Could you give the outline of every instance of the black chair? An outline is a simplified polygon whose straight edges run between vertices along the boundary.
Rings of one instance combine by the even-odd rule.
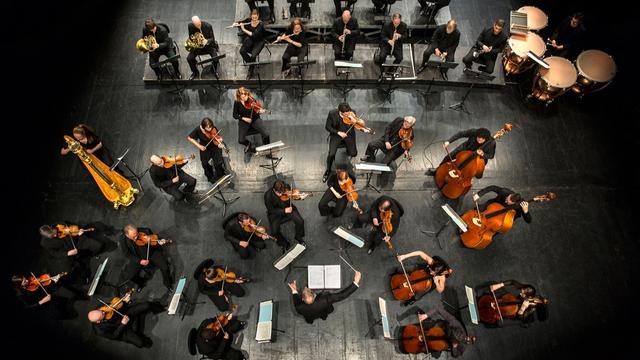
[[[197,280],[199,279],[200,275],[206,267],[207,268],[211,268],[214,264],[214,260],[212,259],[207,259],[203,261],[195,268],[194,275],[194,279]]]
[[[299,59],[297,55],[291,57],[291,61],[291,63],[306,62],[310,61],[309,60],[310,45],[308,44],[305,46],[307,47],[307,51],[303,59]],[[299,77],[303,76],[302,67],[303,67],[308,70],[309,64],[305,64],[307,65],[299,66],[293,65],[291,67],[294,72],[298,73],[294,75]],[[295,61],[292,60],[294,58],[297,60]]]
[[[208,54],[201,54],[196,56],[196,67],[199,67],[200,79],[202,74],[207,66],[211,66],[212,70],[212,72],[216,78],[218,77],[215,72],[213,72],[214,66],[214,62],[210,61],[210,59],[212,59],[211,55],[207,53]],[[217,41],[214,44],[217,53],[219,54],[219,45]],[[207,56],[207,58],[203,60],[203,56]]]

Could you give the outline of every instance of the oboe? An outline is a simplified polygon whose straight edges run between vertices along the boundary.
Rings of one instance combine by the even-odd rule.
[[[343,56],[345,51],[346,37],[346,29],[347,31],[346,23],[343,30],[343,40],[341,49],[341,53]]]

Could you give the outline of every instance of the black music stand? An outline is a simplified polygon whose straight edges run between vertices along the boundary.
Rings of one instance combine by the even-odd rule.
[[[309,5],[309,10],[308,17],[303,17],[302,8],[302,3],[306,2],[308,6],[308,4],[315,3],[315,0],[286,0],[286,3],[291,4],[291,3],[295,3],[298,10],[298,16],[303,23],[304,23],[308,22],[311,18],[311,8]],[[290,19],[295,17],[290,12],[289,17]],[[284,20],[287,18],[283,16],[282,19]],[[284,12],[283,10],[283,14],[284,16]]]
[[[391,76],[388,85],[387,89],[381,88],[381,89],[385,94],[385,98],[383,103],[389,101],[391,104],[391,95],[398,87],[393,85],[397,76],[399,75],[395,68],[400,68],[400,71],[402,71],[402,68],[408,68],[409,66],[398,64],[381,64],[382,70],[380,76],[380,82],[386,78],[390,78],[387,76],[390,75]]]
[[[181,100],[183,100],[182,93],[186,87],[180,85],[177,81],[171,61],[175,59],[180,59],[180,53],[166,59],[155,64],[152,68],[158,68],[161,70],[161,74],[165,72],[168,74],[173,86],[176,88],[169,93],[178,94]]]
[[[270,59],[269,61],[259,61],[255,62],[243,63],[242,66],[249,66],[256,65],[255,70],[257,74],[258,80],[258,93],[259,93],[261,97],[264,97],[264,90],[270,86],[263,87],[263,86],[260,73],[260,66],[263,65],[271,64],[271,63]]]
[[[223,53],[202,61],[201,61],[196,64],[199,65],[203,67],[203,70],[206,64],[211,63],[211,66],[213,71],[212,72],[216,80],[216,88],[219,90],[226,90],[226,87],[222,86],[220,82],[219,76],[215,68],[213,63],[220,60],[221,59],[226,57],[226,53]],[[201,71],[200,75],[200,79],[201,79],[202,73]]]
[[[225,198],[223,191],[224,188],[229,185],[233,176],[231,175],[226,175],[216,182],[211,190],[209,190],[206,196],[198,203],[201,204],[209,198],[213,196],[213,197],[222,202],[223,206],[223,217],[226,216],[226,211],[228,205],[232,204],[240,198],[239,196],[229,199]]]
[[[279,151],[285,148],[284,142],[282,146],[281,146],[268,149],[264,154],[258,154],[266,156],[270,160],[270,164],[262,164],[258,166],[272,171],[274,177],[278,180],[278,176],[276,170],[277,167],[285,155],[278,157],[274,156],[274,151]],[[267,145],[269,144],[264,144]]]
[[[435,81],[436,73],[436,69],[440,71],[443,80],[449,80],[445,76],[445,72],[442,70],[455,69],[459,64],[454,62],[440,61],[435,61],[429,60],[425,66],[434,69],[432,78],[426,90],[427,91],[415,90],[425,98],[425,105],[426,103],[426,97],[433,94],[438,93],[435,91],[431,91],[431,87]]]
[[[309,94],[315,90],[313,89],[309,89],[305,91],[304,88],[304,73],[302,69],[302,66],[311,65],[309,64],[314,64],[318,61],[314,60],[308,60],[310,61],[305,61],[293,63],[289,63],[291,67],[298,67],[298,69],[300,76],[300,87],[298,88],[293,88],[299,90],[298,97],[301,103],[302,103],[302,101],[303,97]]]
[[[339,66],[335,65],[335,59],[334,61],[334,65],[336,68],[336,75],[339,76],[343,74],[345,75],[344,80],[344,85],[340,85],[337,81],[334,86],[342,92],[343,98],[343,102],[346,102],[346,96],[349,92],[355,88],[355,86],[349,86],[349,76],[351,72],[350,70],[345,70],[352,68],[347,66]],[[345,60],[337,60],[339,61],[348,62]],[[339,69],[346,69],[344,70],[337,70]]]
[[[475,84],[473,81],[470,86],[465,93],[461,101],[450,106],[449,107],[450,109],[463,112],[469,115],[472,114],[465,108],[465,102],[467,98],[472,90]],[[463,72],[468,75],[472,75],[476,79],[492,81],[495,77],[495,76],[482,72],[476,71],[466,68],[465,68]]]
[[[121,162],[125,167],[133,176],[137,182],[139,188],[142,192],[141,179],[142,176],[137,175],[129,166],[124,160],[125,157],[128,153],[130,149],[128,147],[120,157],[117,157],[117,161],[109,168],[112,172]]]

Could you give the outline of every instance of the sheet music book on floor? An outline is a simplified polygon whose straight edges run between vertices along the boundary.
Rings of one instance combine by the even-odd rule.
[[[272,322],[273,312],[273,301],[271,300],[260,302],[259,308],[258,321],[255,340],[259,343],[271,342],[272,337],[272,328],[273,320]]]
[[[308,265],[308,287],[311,289],[341,289],[341,269],[340,265]]]

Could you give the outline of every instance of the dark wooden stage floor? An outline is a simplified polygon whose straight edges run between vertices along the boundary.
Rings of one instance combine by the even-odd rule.
[[[367,112],[370,124],[379,134],[397,116],[412,115],[417,118],[413,162],[399,164],[395,177],[374,180],[386,194],[398,199],[407,210],[394,243],[400,253],[419,250],[445,258],[456,271],[447,282],[464,304],[464,285],[474,286],[484,281],[514,279],[532,284],[551,301],[549,320],[524,329],[516,325],[492,330],[471,324],[467,311],[462,312],[467,328],[479,339],[464,355],[464,359],[544,359],[570,355],[575,347],[589,347],[604,324],[616,334],[612,325],[620,321],[622,307],[634,307],[632,289],[639,277],[637,240],[631,235],[630,213],[620,204],[620,190],[611,179],[607,160],[617,155],[604,139],[614,133],[601,113],[584,105],[600,95],[579,101],[567,94],[545,112],[524,104],[516,87],[474,89],[466,102],[470,115],[447,108],[462,99],[465,88],[437,85],[432,88],[437,93],[424,98],[413,89],[401,88],[392,93],[390,104],[379,90],[358,88],[347,94],[347,100],[358,113]],[[281,252],[272,244],[254,260],[241,261],[222,237],[222,206],[213,199],[199,207],[175,205],[153,187],[148,176],[143,179],[144,194],[130,207],[115,211],[102,197],[86,170],[74,156],[60,157],[63,136],[78,122],[92,125],[115,156],[129,148],[129,165],[139,173],[146,169],[150,154],[196,153],[185,137],[206,116],[215,119],[232,151],[227,163],[235,176],[233,193],[241,198],[229,208],[229,212],[245,210],[267,220],[262,198],[270,172],[259,167],[265,159],[246,157],[237,141],[237,126],[232,114],[234,88],[217,91],[214,86],[194,84],[184,91],[182,100],[166,87],[147,88],[141,79],[148,61],[133,48],[147,16],[172,24],[175,34],[185,34],[188,19],[195,14],[212,20],[219,43],[237,44],[236,31],[222,31],[236,17],[236,1],[185,0],[130,1],[115,19],[114,31],[92,73],[86,76],[86,86],[60,125],[48,152],[38,160],[53,164],[41,209],[47,221],[67,220],[81,222],[102,221],[118,228],[129,222],[148,227],[176,241],[169,249],[178,275],[190,276],[198,262],[209,257],[255,279],[246,286],[248,296],[238,299],[240,317],[250,324],[237,344],[251,359],[350,360],[423,359],[398,353],[393,342],[383,339],[378,326],[373,339],[364,337],[377,311],[377,297],[387,298],[392,328],[410,323],[409,319],[399,322],[395,318],[407,309],[390,300],[386,275],[398,264],[389,251],[381,247],[368,257],[366,249],[348,248],[344,251],[363,274],[363,286],[347,300],[335,306],[336,310],[327,320],[308,325],[294,313],[286,281],[306,282],[306,271],[295,267],[287,278],[271,265]],[[528,197],[551,191],[559,196],[554,202],[531,205],[532,223],[517,222],[514,229],[483,251],[462,248],[452,226],[445,228],[438,243],[420,230],[436,230],[448,220],[432,195],[438,191],[425,170],[445,156],[440,142],[459,130],[478,126],[496,130],[511,121],[515,129],[498,142],[496,158],[490,163],[483,179],[474,182],[473,191],[492,184],[509,187]],[[337,254],[338,240],[327,229],[348,222],[354,214],[350,208],[340,220],[325,220],[318,214],[317,203],[325,187],[321,181],[327,150],[325,115],[342,100],[342,93],[334,89],[317,89],[298,103],[290,87],[267,90],[262,100],[273,113],[263,116],[273,141],[282,140],[289,146],[278,169],[301,188],[315,192],[315,196],[297,204],[306,222],[308,249],[294,265],[340,264]],[[155,341],[151,349],[139,349],[127,344],[103,339],[93,334],[84,314],[99,303],[96,298],[76,304],[80,317],[57,324],[58,335],[94,353],[116,359],[192,359],[187,350],[187,331],[218,312],[204,295],[193,312],[184,318],[162,314],[147,317],[146,332]],[[506,18],[514,5],[505,0],[453,0],[450,9],[462,33],[461,47],[469,48],[480,30],[498,16]],[[254,339],[258,302],[271,298],[279,304],[278,328],[286,331],[272,344],[257,344]],[[124,261],[119,249],[92,260],[92,268],[109,256],[107,279],[116,283]],[[158,272],[139,298],[166,299],[167,295]],[[210,189],[197,160],[184,168],[198,179],[198,191]],[[441,301],[434,291],[415,304],[426,309]],[[461,212],[472,207],[471,195],[451,205]],[[379,194],[364,190],[360,203],[367,208]],[[358,158],[363,156],[369,136],[358,133]],[[242,77],[236,68],[226,67],[228,78]],[[349,282],[350,271],[343,265],[342,284]],[[347,156],[340,149],[336,162],[344,165]],[[108,289],[103,288],[98,297],[109,298]],[[416,5],[414,0],[402,0],[402,6]],[[195,292],[194,283],[190,282],[187,292]],[[426,90],[426,82],[416,86]]]

